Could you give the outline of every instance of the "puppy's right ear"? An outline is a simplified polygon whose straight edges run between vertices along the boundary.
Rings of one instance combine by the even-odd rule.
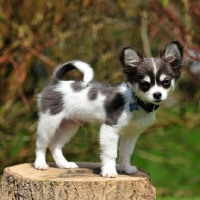
[[[125,74],[126,73],[128,73],[135,70],[135,67],[137,67],[137,65],[143,61],[143,55],[142,55],[130,47],[124,47],[121,52],[119,56],[119,59],[123,66]]]

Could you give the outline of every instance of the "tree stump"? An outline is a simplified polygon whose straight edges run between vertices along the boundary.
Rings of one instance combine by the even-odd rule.
[[[124,200],[128,199],[147,200],[152,200],[156,199],[156,189],[152,186],[150,178],[148,174],[142,171],[138,171],[136,174],[132,175],[119,174],[118,178],[104,178],[100,176],[100,163],[76,163],[81,167],[74,169],[59,169],[53,163],[49,163],[50,167],[48,170],[44,171],[35,170],[32,164],[21,164],[5,168],[0,185],[0,195],[2,200],[80,200]]]

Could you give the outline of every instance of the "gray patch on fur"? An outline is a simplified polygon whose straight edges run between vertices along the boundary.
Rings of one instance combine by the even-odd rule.
[[[113,85],[102,83],[100,83],[96,81],[91,81],[90,84],[91,88],[89,91],[88,96],[89,100],[95,100],[97,97],[98,93],[100,93],[106,96],[104,107],[105,107],[106,115],[106,119],[105,123],[109,125],[116,125],[118,121],[118,120],[121,115],[123,111],[125,102],[124,98],[122,94],[118,92],[118,86],[120,85]]]
[[[118,120],[122,113],[124,108],[125,101],[123,95],[119,93],[109,93],[109,94],[106,99],[105,103],[106,115],[106,124],[111,125],[116,125],[118,121]]]
[[[55,92],[56,87],[55,85],[52,85],[45,87],[41,95],[40,103],[41,111],[43,112],[47,112],[45,111],[49,110],[51,115],[54,115],[62,111],[63,107],[63,105],[62,94],[60,92],[56,91]]]
[[[96,100],[98,94],[98,90],[97,92],[96,88],[92,87],[91,88],[88,93],[88,96],[89,100]]]
[[[72,83],[71,84],[72,89],[76,92],[78,92],[84,89],[86,87],[83,87],[81,83],[83,82],[80,81],[76,81]]]

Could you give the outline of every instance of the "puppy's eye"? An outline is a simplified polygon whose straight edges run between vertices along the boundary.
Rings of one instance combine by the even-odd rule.
[[[169,79],[165,79],[162,83],[163,86],[165,87],[169,87],[170,83],[170,80]]]
[[[140,85],[142,88],[147,89],[150,87],[150,83],[146,82],[141,82]]]

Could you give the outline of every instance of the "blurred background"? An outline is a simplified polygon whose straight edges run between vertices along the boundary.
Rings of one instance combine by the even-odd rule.
[[[149,173],[157,190],[158,198],[168,197],[174,199],[193,199],[200,195],[200,147],[199,143],[200,139],[200,1],[188,0],[173,1],[169,0],[134,0],[95,0],[59,0],[55,1],[51,0],[40,1],[28,0],[1,0],[0,13],[0,164],[0,175],[6,166],[14,165],[19,163],[34,162],[35,155],[35,133],[37,125],[37,111],[36,96],[42,89],[50,83],[50,76],[53,69],[58,64],[75,59],[79,59],[91,64],[95,72],[95,79],[105,82],[114,83],[122,82],[124,79],[118,57],[119,52],[123,46],[130,46],[143,53],[145,57],[158,56],[160,50],[173,40],[178,40],[185,46],[184,51],[185,64],[182,77],[178,83],[175,91],[158,110],[156,123],[145,132],[139,139],[132,157],[132,164]],[[87,124],[80,128],[78,133],[64,149],[64,154],[69,160],[99,162],[99,145],[98,138],[99,124]],[[66,75],[66,79],[82,79],[82,74],[75,70]],[[49,151],[47,155],[47,161],[53,161]]]

